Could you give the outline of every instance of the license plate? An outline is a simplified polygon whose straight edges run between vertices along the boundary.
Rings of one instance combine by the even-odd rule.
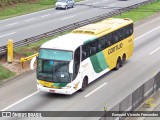
[[[55,90],[49,90],[51,93],[55,93]]]

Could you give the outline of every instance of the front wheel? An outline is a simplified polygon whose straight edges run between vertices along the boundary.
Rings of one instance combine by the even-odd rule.
[[[82,92],[85,90],[88,84],[87,78],[84,78],[81,89],[79,90]]]
[[[66,4],[65,9],[68,9],[67,5]]]

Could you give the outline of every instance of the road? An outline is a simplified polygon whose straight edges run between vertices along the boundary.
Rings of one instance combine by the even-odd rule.
[[[133,0],[135,1],[130,0],[126,1],[112,0],[100,0],[96,1],[92,0],[87,0],[80,2],[76,3],[74,8],[73,9],[63,10],[55,10],[54,8],[34,13],[21,16],[0,21],[0,46],[3,46],[7,44],[8,39],[13,39],[14,42],[20,41],[37,35],[54,30],[54,29],[80,21],[97,16],[114,10],[115,9],[124,7],[138,3],[139,3],[147,0]]]
[[[128,95],[150,78],[157,72],[159,71],[160,67],[160,37],[160,18],[159,16],[154,19],[149,20],[142,24],[140,23],[135,26],[135,48],[133,57],[121,68],[117,71],[112,71],[106,74],[88,86],[84,92],[78,92],[70,96],[45,93],[41,92],[37,92],[36,87],[35,72],[28,73],[15,79],[8,82],[0,86],[0,111],[9,111],[13,110],[20,111],[62,111],[85,111],[83,110],[92,111],[102,111],[106,107],[110,109],[122,100]],[[93,91],[97,88],[100,88],[95,91]],[[47,119],[53,119],[52,117]]]

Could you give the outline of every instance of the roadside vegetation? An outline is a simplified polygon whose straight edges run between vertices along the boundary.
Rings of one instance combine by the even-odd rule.
[[[123,13],[120,15],[115,16],[113,17],[120,18],[129,18],[133,20],[135,22],[140,20],[145,19],[150,16],[158,12],[160,12],[160,0],[157,0],[157,1],[150,4],[145,5],[141,6],[136,9]]]
[[[0,0],[0,20],[9,18],[21,15],[30,13],[38,11],[47,9],[52,8],[54,8],[56,0]],[[80,0],[75,0],[75,2],[82,1]]]
[[[6,79],[7,79],[15,75],[15,73],[10,71],[11,70],[9,70],[5,68],[1,65],[0,66],[0,81]]]

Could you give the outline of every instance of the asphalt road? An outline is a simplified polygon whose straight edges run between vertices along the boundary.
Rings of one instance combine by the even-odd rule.
[[[92,0],[87,0],[80,2],[76,3],[74,8],[71,8],[67,10],[55,10],[54,8],[34,13],[17,17],[5,20],[1,20],[0,23],[0,46],[3,46],[7,44],[8,39],[13,39],[14,42],[20,41],[43,33],[48,32],[57,28],[62,27],[66,25],[80,21],[97,16],[114,10],[115,9],[124,7],[139,3],[147,0],[130,0],[126,1],[112,0],[100,0],[96,1]]]
[[[36,72],[32,72],[25,75],[17,78],[6,83],[0,86],[0,111],[10,111],[14,110],[19,111],[85,111],[83,110],[92,111],[102,111],[106,107],[109,109],[118,103],[137,88],[150,78],[157,72],[159,71],[160,67],[160,37],[160,17],[156,18],[151,20],[143,24],[139,23],[139,24],[135,26],[135,48],[133,57],[121,68],[117,71],[112,71],[106,74],[88,86],[88,88],[83,92],[78,92],[70,96],[45,93],[41,92],[37,92],[36,88],[35,73]],[[96,88],[100,88],[97,91],[93,92]],[[78,118],[81,119],[90,119],[88,118]],[[92,119],[99,119],[97,118],[89,118]],[[57,119],[63,119],[62,117]],[[54,119],[52,118],[46,118],[49,119]],[[76,118],[71,118],[74,119]]]

